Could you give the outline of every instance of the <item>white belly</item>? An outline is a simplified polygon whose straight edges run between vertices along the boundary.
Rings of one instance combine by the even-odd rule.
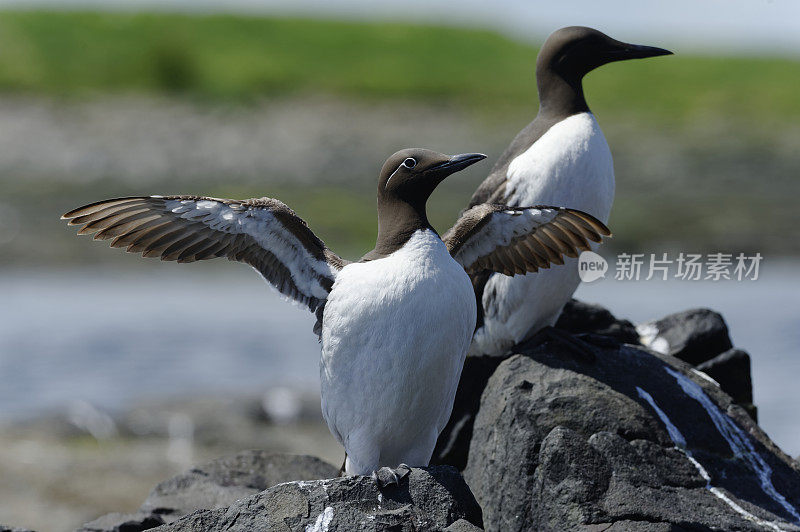
[[[570,117],[555,125],[525,152],[512,161],[509,167],[505,202],[512,206],[550,205],[580,209],[607,223],[614,196],[614,177],[612,157],[606,141],[592,113],[582,113]],[[490,277],[483,294],[484,324],[476,333],[469,355],[487,354],[499,356],[543,327],[554,324],[564,305],[571,297],[580,282],[576,259],[567,259],[563,266],[553,265],[549,269],[530,274],[511,277],[495,274]]]
[[[369,262],[349,264],[339,272],[326,303],[322,327],[321,387],[323,414],[331,431],[348,453],[347,474],[368,474],[382,466],[397,467],[401,462],[413,466],[427,466],[439,433],[449,419],[459,378],[476,320],[475,299],[469,279],[461,266],[452,259],[439,237],[430,231],[418,231],[402,249],[385,258]]]

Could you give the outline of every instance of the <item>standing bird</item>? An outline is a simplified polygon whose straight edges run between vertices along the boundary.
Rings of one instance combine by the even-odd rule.
[[[83,225],[78,234],[95,233],[94,239],[113,239],[110,245],[147,256],[187,263],[221,256],[250,265],[285,296],[308,307],[317,317],[316,330],[322,344],[321,375],[322,411],[332,434],[346,449],[344,472],[351,474],[374,474],[380,486],[396,481],[412,466],[428,466],[438,435],[449,418],[464,359],[474,330],[477,310],[468,274],[487,268],[509,274],[535,271],[558,255],[588,248],[588,242],[609,235],[608,228],[591,216],[570,209],[542,207],[512,209],[499,205],[480,205],[466,211],[442,240],[427,220],[426,202],[443,178],[485,158],[482,154],[464,154],[451,157],[425,149],[408,149],[393,154],[382,167],[378,184],[378,235],[375,248],[357,262],[347,262],[330,250],[291,209],[276,199],[264,198],[240,201],[191,196],[155,196],[112,199],[85,206],[63,215],[71,225]]]
[[[531,205],[564,205],[584,211],[607,223],[613,201],[615,184],[612,157],[604,136],[584,97],[582,82],[584,76],[595,68],[616,61],[672,54],[664,49],[620,42],[594,29],[586,27],[566,27],[556,31],[547,38],[537,58],[536,73],[540,107],[536,118],[517,135],[471,198],[470,207],[484,203],[498,203],[512,206]],[[563,308],[579,284],[577,259],[566,260],[566,266],[534,275],[511,277],[484,271],[472,277],[480,315],[470,354],[500,356],[516,345],[541,331],[569,343],[576,344],[552,328]],[[553,263],[562,264],[559,258],[554,258]]]

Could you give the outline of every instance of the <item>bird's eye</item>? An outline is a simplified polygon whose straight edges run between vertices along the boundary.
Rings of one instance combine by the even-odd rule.
[[[417,162],[414,158],[406,158],[402,164],[402,166],[403,166],[409,169],[413,168],[416,166]]]

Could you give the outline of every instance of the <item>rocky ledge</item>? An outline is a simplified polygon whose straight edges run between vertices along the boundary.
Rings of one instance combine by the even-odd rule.
[[[616,318],[603,308],[572,301],[556,326],[576,335],[591,347],[592,356],[581,356],[558,342],[522,345],[505,357],[467,359],[451,421],[441,436],[431,468],[415,469],[397,486],[379,490],[369,477],[336,478],[337,468],[316,458],[248,451],[196,467],[155,487],[136,514],[109,514],[83,526],[82,532],[157,530],[161,532],[240,531],[373,531],[394,530],[591,531],[800,531],[800,465],[785,454],[758,428],[752,397],[749,356],[732,346],[723,318],[710,310],[696,309],[637,326]]]
[[[657,357],[641,349],[613,344],[597,348],[597,358],[592,364],[569,358],[569,352],[550,344],[506,359],[489,379],[474,426],[465,477],[483,508],[487,529],[509,531],[524,530],[800,530],[791,524],[800,522],[800,468],[771,442],[750,417],[710,380],[680,361]]]
[[[314,457],[266,453],[259,451],[245,451],[234,456],[215,460],[157,485],[136,514],[109,514],[85,525],[80,532],[135,532],[151,529],[160,532],[195,532],[219,530],[249,532],[288,530],[337,531],[442,530],[467,532],[481,529],[481,510],[459,472],[451,466],[436,466],[414,470],[397,485],[379,490],[371,477],[336,477],[339,469]]]
[[[616,319],[603,308],[572,301],[557,325],[574,333],[592,346],[593,358],[579,357],[558,342],[518,346],[514,355],[468,360],[461,388],[451,422],[440,438],[436,460],[463,465],[465,479],[482,507],[486,529],[508,531],[559,530],[630,530],[634,531],[687,530],[800,530],[800,465],[780,450],[756,424],[750,380],[750,361],[746,353],[733,349],[722,316],[704,308],[683,312],[638,327]],[[480,395],[478,408],[473,408],[475,394]]]

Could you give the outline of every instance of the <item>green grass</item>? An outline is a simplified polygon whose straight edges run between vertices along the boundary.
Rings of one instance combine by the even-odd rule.
[[[0,88],[69,95],[95,91],[140,91],[155,92],[186,91],[213,98],[248,98],[296,90],[382,97],[479,97],[490,89],[494,95],[514,96],[523,85],[525,94],[532,89],[530,71],[523,82],[493,88],[493,82],[480,75],[487,64],[498,74],[530,66],[532,49],[488,32],[394,24],[367,24],[295,19],[139,14],[24,12],[3,12],[0,18]]]
[[[324,93],[347,97],[438,100],[477,108],[480,113],[532,104],[535,98],[533,67],[537,48],[488,31],[393,23],[355,23],[306,19],[72,12],[0,11],[0,91],[76,97],[98,93],[183,93],[202,99],[246,102],[251,99],[289,93]],[[597,113],[628,113],[632,116],[656,116],[668,123],[681,123],[692,117],[756,119],[767,127],[800,119],[800,63],[789,59],[696,57],[678,52],[677,56],[613,64],[589,75],[586,82],[590,103]]]

